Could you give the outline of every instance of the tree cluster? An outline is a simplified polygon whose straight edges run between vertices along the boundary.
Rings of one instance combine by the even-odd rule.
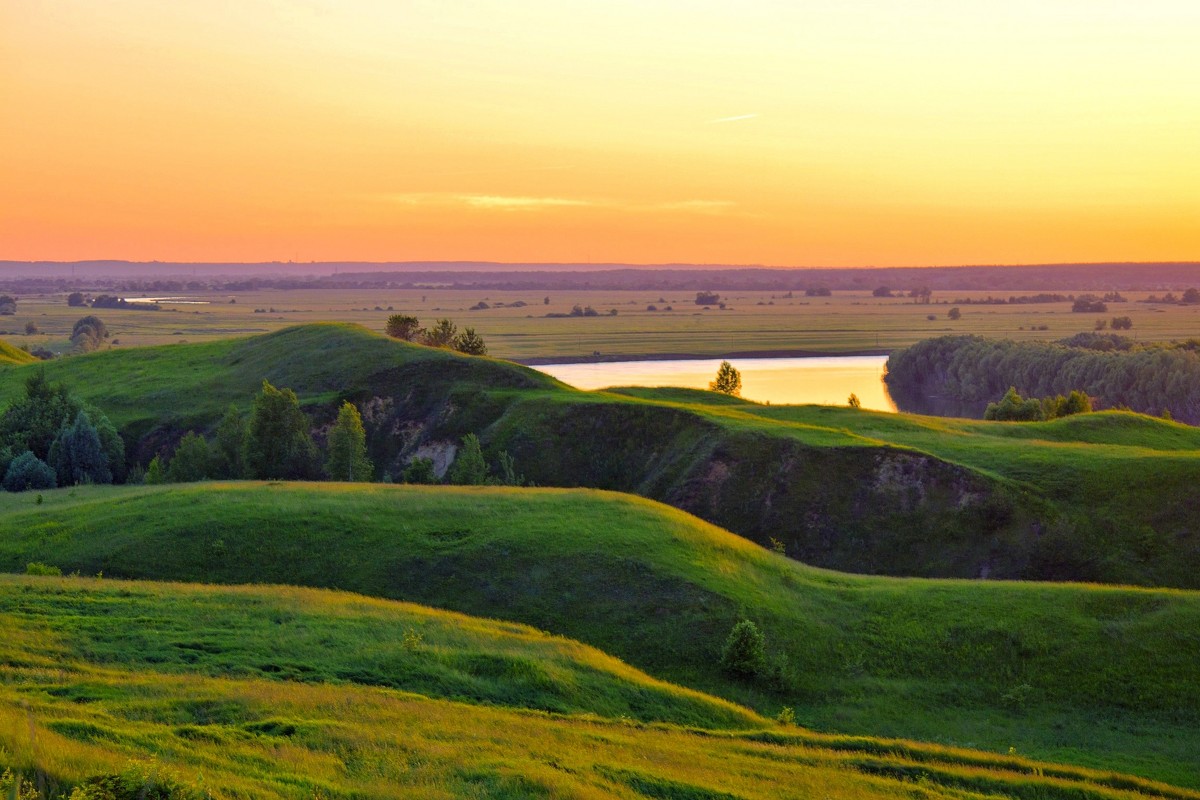
[[[87,407],[61,384],[51,384],[40,369],[26,380],[24,395],[12,403],[0,416],[0,475],[6,490],[44,489],[82,484],[106,484],[125,479],[125,444],[107,417],[96,409]]]
[[[1093,295],[1081,295],[1074,300],[1072,307],[1072,312],[1079,313],[1105,313],[1108,309],[1107,302]]]
[[[99,318],[93,315],[89,315],[77,321],[73,327],[70,339],[73,351],[77,353],[87,353],[97,350],[109,334],[107,327]]]
[[[1022,398],[1015,387],[1011,387],[1000,400],[987,406],[984,416],[985,420],[1006,421],[1045,421],[1081,413],[1087,413],[1093,410],[1092,400],[1087,394],[1079,391],[1072,391],[1067,395],[1059,395],[1042,399],[1030,398]]]
[[[482,337],[471,327],[464,328],[460,333],[455,323],[446,318],[439,319],[429,328],[422,327],[417,317],[409,315],[395,314],[388,318],[385,329],[386,333],[391,337],[428,346],[450,349],[469,355],[487,355],[487,347]]]
[[[10,295],[4,294],[6,295],[0,295],[0,315],[12,315],[16,313],[17,307],[17,299]]]
[[[1077,389],[1105,407],[1123,407],[1143,413],[1158,415],[1166,408],[1176,420],[1200,425],[1200,342],[1139,345],[1126,338],[1112,334],[1086,333],[1055,343],[1019,342],[970,336],[950,336],[927,339],[891,354],[885,379],[893,397],[902,408],[921,407],[925,398],[936,397],[968,403],[993,401],[1014,386],[1027,397],[1066,396]]]

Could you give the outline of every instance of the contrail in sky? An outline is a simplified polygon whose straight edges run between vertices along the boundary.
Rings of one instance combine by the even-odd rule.
[[[717,124],[733,122],[755,118],[759,116],[758,112],[741,115],[710,120],[704,124]]]

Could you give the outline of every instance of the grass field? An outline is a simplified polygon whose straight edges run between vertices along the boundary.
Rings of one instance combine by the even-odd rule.
[[[888,740],[826,736],[791,727],[768,726],[741,711],[749,726],[739,731],[704,730],[589,714],[564,715],[449,700],[437,692],[422,695],[311,674],[263,676],[261,656],[213,628],[219,622],[273,626],[274,660],[293,659],[298,667],[334,658],[353,665],[353,653],[315,652],[304,639],[331,635],[378,656],[397,625],[421,625],[428,639],[393,656],[393,674],[412,674],[402,666],[430,664],[441,674],[453,656],[479,663],[501,651],[527,675],[546,669],[542,684],[600,671],[626,690],[643,689],[720,708],[722,704],[654,683],[621,667],[620,677],[604,669],[613,662],[572,643],[541,637],[524,629],[345,595],[275,588],[235,589],[58,578],[0,577],[0,600],[6,635],[0,642],[0,789],[13,789],[10,768],[48,796],[66,796],[69,787],[83,783],[93,797],[220,798],[671,798],[709,800],[828,797],[851,800],[911,795],[926,798],[981,796],[1113,800],[1139,797],[1196,800],[1198,793],[1129,776],[1046,764],[1016,754],[997,755]],[[132,613],[140,626],[157,626],[149,654],[133,650],[128,625],[115,611]]]
[[[791,705],[799,722],[822,731],[926,740],[1127,772],[1182,785],[1200,787],[1200,670],[1200,593],[1073,585],[907,580],[855,577],[808,568],[667,507],[622,495],[582,491],[236,483],[150,488],[78,488],[45,493],[41,505],[28,495],[0,495],[0,569],[17,570],[36,560],[88,575],[217,583],[282,582],[336,588],[518,622],[602,648],[654,676],[753,707],[768,717]],[[263,659],[253,648],[227,654],[224,634],[148,643],[145,658],[123,657],[130,667],[205,671]],[[717,653],[731,625],[744,614],[755,620],[767,635],[772,674],[751,683],[728,679],[717,668]],[[174,630],[168,608],[139,615],[157,632]],[[314,675],[336,674],[336,656],[309,656]],[[172,641],[196,642],[186,667]],[[693,725],[715,714],[695,705]],[[388,663],[386,635],[377,660],[362,665]],[[99,658],[112,647],[87,646]]]
[[[553,292],[547,306],[544,292],[473,292],[464,290],[420,289],[412,290],[278,290],[229,294],[188,293],[186,299],[202,305],[165,303],[160,312],[96,310],[112,332],[115,348],[211,339],[266,332],[297,324],[326,321],[354,322],[380,332],[389,313],[412,313],[427,322],[445,316],[481,332],[495,356],[513,359],[548,357],[570,359],[600,354],[633,356],[659,354],[718,355],[736,352],[812,351],[821,353],[886,352],[930,336],[954,333],[1049,341],[1092,330],[1097,320],[1128,315],[1135,323],[1128,335],[1144,340],[1187,339],[1200,333],[1200,307],[1131,302],[1110,305],[1107,314],[1073,314],[1070,302],[1037,305],[961,306],[962,319],[952,322],[946,315],[954,298],[985,298],[986,292],[935,292],[932,305],[919,305],[906,298],[876,299],[868,292],[837,292],[831,298],[784,297],[782,292],[731,292],[726,311],[695,306],[694,293],[642,291]],[[64,352],[73,323],[92,310],[67,307],[65,294],[21,296],[16,316],[0,319],[11,343]],[[568,313],[575,304],[596,308],[600,317],[546,319],[545,313]],[[23,334],[29,320],[42,331],[29,337]],[[467,310],[481,300],[493,307],[475,312]],[[674,311],[646,311],[649,305],[673,307]],[[1129,301],[1145,299],[1146,293],[1128,293]]]

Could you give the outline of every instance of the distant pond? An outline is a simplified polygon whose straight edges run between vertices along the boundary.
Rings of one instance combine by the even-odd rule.
[[[897,410],[882,380],[887,356],[858,356],[775,358],[734,358],[728,359],[742,375],[742,396],[746,399],[774,404],[805,404],[846,405],[850,393],[856,394],[865,409],[893,412]],[[653,360],[539,365],[535,368],[577,388],[588,390],[622,386],[699,388],[706,389],[715,376],[722,359],[688,359],[684,360]]]

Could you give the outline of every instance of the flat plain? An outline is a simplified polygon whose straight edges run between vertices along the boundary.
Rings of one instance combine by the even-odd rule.
[[[15,316],[0,317],[0,334],[14,345],[65,352],[73,323],[89,312],[101,317],[112,331],[111,346],[125,347],[207,340],[268,332],[296,324],[324,321],[353,322],[381,332],[390,313],[414,314],[425,324],[446,316],[462,327],[473,326],[485,339],[493,356],[510,359],[577,359],[666,355],[717,356],[735,353],[802,354],[884,353],[928,337],[955,333],[1028,340],[1056,340],[1090,330],[1116,316],[1130,316],[1134,328],[1121,333],[1148,342],[1200,336],[1200,306],[1141,302],[1149,293],[1126,292],[1127,303],[1111,303],[1105,313],[1074,313],[1070,302],[956,306],[956,300],[988,298],[988,292],[935,292],[927,305],[907,297],[875,298],[870,291],[837,291],[830,297],[787,296],[784,292],[735,291],[723,296],[727,308],[696,306],[694,293],[643,291],[485,291],[431,288],[386,290],[310,289],[252,291],[241,293],[186,292],[162,303],[161,312],[68,307],[65,293],[21,296]],[[574,307],[595,309],[597,316],[568,316]],[[34,322],[40,333],[25,335],[26,322]],[[1004,299],[1038,292],[998,292]],[[962,313],[957,321],[947,316],[954,306]],[[487,309],[468,310],[481,302]]]

